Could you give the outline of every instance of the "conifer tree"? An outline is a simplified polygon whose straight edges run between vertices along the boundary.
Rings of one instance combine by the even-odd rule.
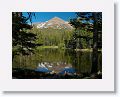
[[[37,45],[35,42],[36,38],[36,35],[33,33],[27,31],[27,30],[32,28],[33,27],[26,22],[29,20],[31,21],[33,13],[32,15],[32,13],[28,13],[28,17],[23,16],[23,13],[21,12],[13,12],[12,15],[12,56],[14,57],[16,55],[23,54],[21,55],[26,55],[30,54]]]

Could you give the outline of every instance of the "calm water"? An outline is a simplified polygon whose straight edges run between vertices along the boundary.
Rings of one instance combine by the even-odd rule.
[[[77,74],[82,73],[89,73],[91,72],[92,64],[92,52],[84,52],[68,50],[51,49],[42,49],[38,51],[34,54],[27,56],[29,55],[25,56],[16,56],[13,61],[13,68],[24,68],[37,70],[40,71],[38,70],[45,72],[52,72],[50,71],[57,73],[62,73],[66,68],[66,70],[69,69],[69,72],[76,72]],[[98,61],[98,71],[100,70],[101,72],[102,66],[102,56],[101,52],[99,52]]]

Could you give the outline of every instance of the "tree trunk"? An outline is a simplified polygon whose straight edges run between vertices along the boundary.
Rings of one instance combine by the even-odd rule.
[[[94,26],[93,39],[93,50],[92,63],[91,73],[97,73],[98,65],[98,37],[97,24],[97,13],[93,13],[94,22]]]

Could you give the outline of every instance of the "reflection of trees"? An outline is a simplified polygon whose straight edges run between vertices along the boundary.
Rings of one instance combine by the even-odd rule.
[[[66,50],[65,54],[68,54],[70,57],[70,63],[72,64],[73,68],[75,68],[76,69],[78,73],[90,73],[91,72],[91,68],[92,60],[91,59],[92,57],[90,52],[80,52],[79,50],[79,52],[72,50]]]
[[[99,69],[102,73],[102,54],[99,50],[98,55],[98,71]]]

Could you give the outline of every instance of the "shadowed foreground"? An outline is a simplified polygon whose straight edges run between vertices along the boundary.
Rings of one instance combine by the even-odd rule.
[[[100,73],[92,74],[86,74],[88,73],[84,74],[86,73],[82,74],[72,74],[66,73],[62,74],[50,73],[41,72],[33,70],[28,69],[14,68],[13,69],[12,75],[13,79],[102,79],[102,74],[101,73],[99,74]]]

